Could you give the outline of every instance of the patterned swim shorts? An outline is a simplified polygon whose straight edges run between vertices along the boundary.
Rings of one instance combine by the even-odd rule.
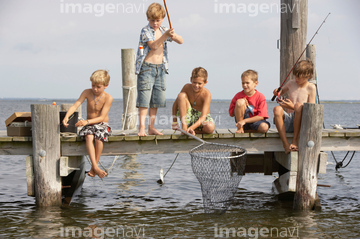
[[[87,135],[94,135],[95,139],[97,139],[104,142],[108,142],[108,137],[111,133],[112,132],[111,127],[106,123],[102,122],[100,123],[87,125],[82,128],[79,132],[79,135],[83,137]]]
[[[186,123],[188,127],[189,127],[194,124],[198,119],[199,121],[200,115],[201,117],[201,112],[195,109],[190,106],[189,107],[186,114]],[[206,120],[205,118],[204,122],[210,122],[214,123],[214,121],[211,117],[210,113],[206,115]],[[195,129],[202,131],[203,127],[202,123],[201,126]],[[177,112],[177,116],[179,117],[180,116],[179,112]]]

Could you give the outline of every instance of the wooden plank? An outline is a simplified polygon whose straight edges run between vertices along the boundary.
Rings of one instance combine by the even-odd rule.
[[[35,186],[34,180],[33,163],[33,161],[32,156],[27,156],[26,159],[26,169],[27,187],[27,195],[30,196],[35,196],[35,189],[34,184]]]
[[[235,137],[235,134],[231,133],[228,129],[217,129],[215,130],[218,135],[219,138],[231,138]]]

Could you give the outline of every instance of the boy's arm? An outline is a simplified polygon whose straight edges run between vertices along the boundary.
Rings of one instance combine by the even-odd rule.
[[[161,47],[162,47],[163,44],[171,34],[175,34],[170,32],[174,30],[172,29],[170,29],[163,33],[161,37],[155,40],[151,41],[152,40],[147,41],[147,43],[151,50],[156,50]]]
[[[309,84],[309,92],[308,103],[315,103],[316,101],[316,86],[314,84],[310,83]]]
[[[171,39],[177,43],[180,44],[184,43],[183,42],[183,38],[179,35],[175,33],[174,32],[171,36],[170,34]]]
[[[84,101],[86,99],[87,91],[89,90],[84,90],[76,102],[70,107],[65,116],[62,122],[62,123],[66,128],[68,125],[67,121],[68,123],[69,118],[76,110]]]

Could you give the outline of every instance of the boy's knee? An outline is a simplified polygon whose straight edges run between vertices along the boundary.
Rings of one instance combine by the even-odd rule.
[[[261,123],[258,128],[258,132],[262,133],[266,133],[269,129],[269,125],[266,123]]]
[[[179,99],[177,100],[187,100],[187,98],[188,98],[186,93],[182,92],[179,93],[177,98]]]
[[[203,132],[209,134],[213,133],[215,129],[215,125],[211,122],[203,122]]]
[[[283,113],[283,108],[280,106],[276,106],[276,108],[275,106],[273,110],[274,116],[282,115]]]
[[[235,107],[246,107],[246,102],[244,98],[240,98],[242,99],[238,99],[236,102]]]

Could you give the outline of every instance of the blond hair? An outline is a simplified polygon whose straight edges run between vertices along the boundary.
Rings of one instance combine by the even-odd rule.
[[[303,60],[299,62],[298,62],[294,68],[293,73],[295,76],[300,77],[305,77],[309,79],[312,78],[314,69],[313,63],[309,60]]]
[[[258,73],[255,71],[250,69],[245,71],[244,71],[241,76],[241,79],[245,79],[243,78],[248,77],[254,82],[257,82],[258,80]]]
[[[194,78],[200,77],[204,78],[204,82],[207,82],[208,75],[207,71],[204,68],[200,67],[196,67],[198,68],[194,68],[191,75],[191,79],[196,79]]]
[[[110,76],[108,72],[109,71],[103,70],[98,70],[94,72],[93,72],[90,78],[90,81],[94,84],[104,84],[102,85],[106,86],[108,85],[110,80]]]
[[[158,20],[159,19],[164,19],[165,17],[165,9],[158,3],[152,3],[148,8],[146,14],[148,19]]]

